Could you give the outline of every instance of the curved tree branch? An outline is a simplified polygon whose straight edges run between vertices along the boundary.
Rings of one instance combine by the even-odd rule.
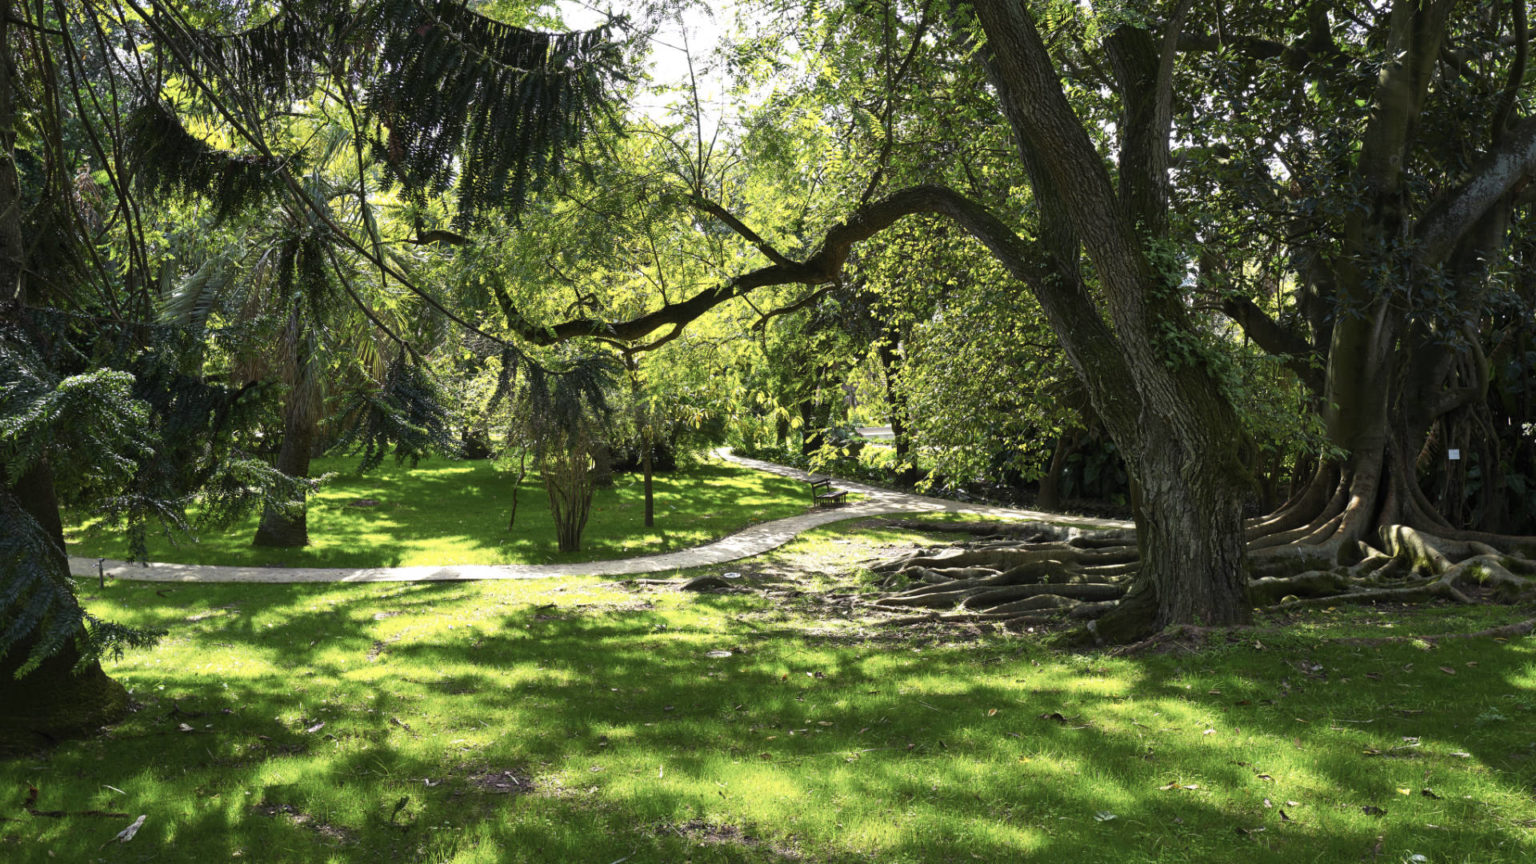
[[[830,228],[818,250],[802,262],[782,257],[783,261],[745,273],[721,284],[628,320],[613,322],[590,318],[576,318],[543,328],[521,319],[509,322],[526,339],[537,344],[549,344],[581,337],[603,337],[628,342],[640,340],[659,328],[693,321],[720,304],[761,287],[792,284],[819,286],[837,280],[853,246],[908,216],[927,213],[949,216],[994,251],[1012,273],[1033,288],[1044,284],[1043,274],[1031,263],[1027,243],[982,206],[948,187],[925,185],[906,188],[855,210],[845,221]]]
[[[1484,214],[1509,192],[1536,172],[1536,118],[1529,118],[1513,127],[1500,146],[1494,149],[1474,171],[1467,181],[1444,195],[1429,208],[1415,226],[1414,235],[1417,242],[1415,263],[1422,267],[1433,267],[1444,261],[1464,234],[1473,227]]]
[[[1299,335],[1277,322],[1248,298],[1236,295],[1221,298],[1221,309],[1224,314],[1238,324],[1249,338],[1268,354],[1285,358],[1285,362],[1314,393],[1321,393],[1324,383],[1320,368],[1314,361],[1318,357],[1310,343]]]

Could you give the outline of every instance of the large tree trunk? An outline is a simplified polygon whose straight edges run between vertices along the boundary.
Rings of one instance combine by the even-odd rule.
[[[48,745],[64,738],[89,734],[102,726],[120,720],[127,713],[128,697],[122,685],[107,676],[95,660],[79,666],[80,654],[75,644],[69,643],[19,680],[14,674],[30,652],[30,640],[25,639],[0,661],[0,756]]]
[[[1026,265],[998,256],[1033,289],[1090,396],[1094,408],[1122,452],[1141,497],[1137,529],[1142,558],[1130,598],[1101,623],[1118,638],[1131,638],[1173,624],[1232,625],[1249,621],[1240,508],[1243,486],[1236,447],[1242,433],[1238,419],[1205,364],[1171,359],[1164,346],[1167,332],[1194,335],[1172,274],[1159,272],[1145,256],[1145,242],[1168,234],[1167,177],[1173,47],[1182,12],[1171,21],[1163,38],[1128,26],[1118,27],[1106,43],[1123,102],[1118,190],[1061,88],[1060,77],[1023,2],[974,3],[987,43],[983,57],[1016,140],[1041,212],[1041,246],[1049,255],[1050,277],[1025,278]],[[1082,252],[1093,262],[1105,302],[1101,314],[1079,271]]]
[[[284,438],[276,463],[277,469],[290,477],[309,478],[311,457],[317,428],[309,410],[292,397],[285,413]],[[297,499],[286,508],[266,506],[253,541],[255,546],[287,548],[308,545],[306,494],[301,490]]]
[[[97,661],[80,664],[80,650],[71,642],[19,680],[15,674],[30,655],[36,634],[25,637],[0,659],[0,754],[42,745],[64,737],[83,734],[120,719],[126,711],[128,696],[121,685],[106,676]],[[42,528],[53,542],[54,552],[46,564],[58,571],[61,579],[67,579],[68,565],[52,474],[45,458],[8,488],[8,492]],[[16,577],[0,571],[0,583]]]

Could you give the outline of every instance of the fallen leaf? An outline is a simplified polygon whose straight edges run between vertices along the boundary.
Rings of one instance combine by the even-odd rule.
[[[1273,807],[1272,802],[1266,796],[1262,801],[1263,806],[1267,809]]]
[[[1107,822],[1117,818],[1117,814],[1107,811],[1099,811],[1094,814],[1094,819],[1099,822]]]
[[[1264,827],[1260,826],[1258,827],[1249,828],[1237,827],[1235,832],[1244,836],[1260,833],[1265,831]]]
[[[987,715],[988,717],[994,716],[998,713],[998,709],[994,708],[988,710]]]
[[[180,723],[178,726],[178,730],[184,733],[189,733],[195,731],[191,726],[185,723]]]
[[[1460,751],[1455,751],[1448,754],[1449,756],[1459,758],[1471,758],[1471,754],[1466,752]]]
[[[1387,812],[1382,808],[1372,805],[1366,805],[1361,808],[1363,813],[1374,816],[1384,816]]]
[[[1051,712],[1039,715],[1039,719],[1052,720],[1061,723],[1065,723],[1069,721],[1059,712]]]
[[[1421,790],[1420,794],[1424,797],[1436,800],[1441,800],[1442,796],[1440,796],[1431,789],[1426,787]]]
[[[831,721],[817,721],[817,726],[828,727],[835,725]]]
[[[1283,809],[1278,811],[1280,817],[1283,822],[1289,822],[1293,821],[1286,813]]]
[[[1265,773],[1261,773],[1256,775],[1258,779],[1267,781],[1272,782],[1276,782],[1272,775]]]
[[[325,727],[326,723],[321,721],[308,728],[305,732],[309,733],[315,733]]]
[[[144,823],[148,814],[140,815],[140,816],[108,842],[115,842],[126,843],[132,840]]]
[[[1446,674],[1455,676],[1456,672],[1453,668],[1445,666],[1440,666],[1439,669]]]

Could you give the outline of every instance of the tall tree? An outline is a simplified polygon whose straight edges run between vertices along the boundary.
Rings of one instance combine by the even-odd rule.
[[[47,311],[81,312],[123,345],[148,348],[159,332],[152,324],[157,264],[142,205],[146,197],[169,192],[210,201],[224,218],[258,201],[272,201],[310,229],[312,267],[343,247],[396,286],[464,327],[443,301],[415,282],[384,248],[377,225],[365,212],[358,231],[339,223],[305,186],[282,122],[299,103],[332,94],[367,93],[363,116],[351,118],[359,155],[366,147],[388,165],[389,184],[420,203],[450,195],[456,220],[467,225],[488,208],[516,208],[564,170],[564,159],[610,114],[622,58],[609,28],[570,34],[538,33],[492,20],[453,0],[309,0],[281,5],[230,3],[195,8],[165,0],[118,0],[72,7],[60,1],[17,5],[7,0],[0,10],[0,149],[0,318],[7,361],[0,427],[0,509],[6,520],[4,557],[0,557],[0,700],[7,718],[40,731],[71,731],[111,719],[125,700],[93,659],[105,645],[131,637],[98,624],[81,610],[69,587],[53,467],[62,461],[102,459],[132,474],[149,461],[149,443],[132,435],[131,377],[68,377],[59,367],[57,343],[36,317]],[[108,173],[121,258],[103,260],[86,234],[68,181],[80,174],[64,146],[66,121]],[[45,423],[85,393],[112,414],[107,435]],[[23,189],[16,168],[21,163],[38,166],[39,184]],[[18,130],[17,105],[33,105],[26,137]],[[349,298],[380,330],[389,330],[362,298]],[[368,190],[359,176],[357,193],[367,211]]]

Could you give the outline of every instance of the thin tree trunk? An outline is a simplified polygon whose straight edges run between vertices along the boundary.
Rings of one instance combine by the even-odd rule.
[[[653,469],[652,444],[649,431],[642,436],[642,459],[644,494],[644,527],[654,527]]]
[[[528,451],[526,447],[520,447],[519,452],[517,472],[512,485],[510,512],[507,527],[508,532],[514,530],[518,509],[520,488],[526,474]]]
[[[307,478],[310,473],[310,461],[317,428],[303,406],[292,402],[285,414],[284,438],[276,463],[277,469],[286,475],[297,478]],[[255,546],[286,548],[307,546],[307,509],[305,492],[300,491],[298,499],[286,510],[271,506],[266,506],[253,542]]]
[[[1075,432],[1070,435],[1064,432],[1058,436],[1046,474],[1041,478],[1036,505],[1039,509],[1050,511],[1058,509],[1061,505],[1061,483],[1066,464],[1066,460],[1075,447],[1077,436]]]

